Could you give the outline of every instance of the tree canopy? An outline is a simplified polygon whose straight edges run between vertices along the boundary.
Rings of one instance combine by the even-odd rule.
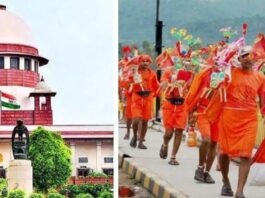
[[[41,191],[47,192],[48,188],[57,187],[67,182],[67,181],[71,174],[71,150],[65,144],[63,140],[59,134],[55,132],[46,129],[42,127],[38,127],[32,134],[30,138],[29,157],[32,162],[33,170],[33,181],[34,187]]]

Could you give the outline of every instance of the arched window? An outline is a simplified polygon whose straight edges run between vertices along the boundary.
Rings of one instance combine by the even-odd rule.
[[[0,69],[4,69],[4,57],[0,57]]]

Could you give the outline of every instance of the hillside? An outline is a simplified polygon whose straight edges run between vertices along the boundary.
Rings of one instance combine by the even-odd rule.
[[[173,41],[169,33],[169,31],[172,27],[185,28],[194,36],[200,36],[205,44],[211,43],[216,41],[222,39],[222,35],[219,31],[220,28],[230,26],[240,32],[242,23],[247,22],[249,25],[249,30],[247,38],[248,43],[253,41],[257,33],[261,32],[265,32],[265,0],[160,0],[160,20],[163,20],[165,26],[163,32],[163,44],[166,46],[171,46]],[[154,43],[155,39],[155,22],[156,0],[119,0],[119,42],[124,43],[135,43],[140,44],[145,40]]]

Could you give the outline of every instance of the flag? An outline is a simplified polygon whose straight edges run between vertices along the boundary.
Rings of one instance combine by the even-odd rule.
[[[243,36],[246,36],[247,31],[248,27],[248,24],[246,23],[245,22],[242,26],[242,32]]]
[[[19,106],[16,102],[16,98],[12,95],[8,94],[4,92],[0,92],[1,106],[4,107],[11,109],[20,109],[20,104]]]
[[[157,56],[155,62],[157,66],[160,66],[161,61],[164,59],[166,53],[167,53],[165,50],[164,52]]]
[[[265,139],[264,139],[256,152],[253,158],[252,158],[250,174],[250,185],[260,186],[264,186],[265,184]]]
[[[265,39],[264,34],[260,33],[259,33],[256,38],[255,42],[254,42],[252,54],[253,54],[253,59],[258,60],[265,59]]]
[[[193,72],[186,70],[180,70],[178,71],[177,80],[181,80],[188,81],[192,80],[193,74]]]
[[[170,66],[174,66],[174,63],[170,55],[165,51],[160,55],[158,56],[156,60],[156,64],[161,68],[170,67]]]
[[[254,163],[264,163],[265,165],[265,138],[260,145],[253,158],[252,159],[252,163],[251,161],[252,165]]]

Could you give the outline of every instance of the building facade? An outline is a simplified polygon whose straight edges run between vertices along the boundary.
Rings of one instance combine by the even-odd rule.
[[[40,125],[50,130],[59,132],[67,145],[72,149],[72,161],[73,169],[72,176],[86,176],[90,171],[104,172],[109,174],[113,173],[113,125],[54,125],[53,120],[52,99],[56,94],[44,81],[39,72],[39,68],[48,64],[49,60],[41,56],[37,47],[33,40],[30,28],[22,19],[11,12],[7,10],[6,6],[0,4],[0,22],[1,26],[0,37],[0,132],[0,177],[5,177],[5,170],[8,166],[9,162],[13,157],[11,146],[11,137],[13,129],[18,119],[22,119],[29,130],[31,132]]]

